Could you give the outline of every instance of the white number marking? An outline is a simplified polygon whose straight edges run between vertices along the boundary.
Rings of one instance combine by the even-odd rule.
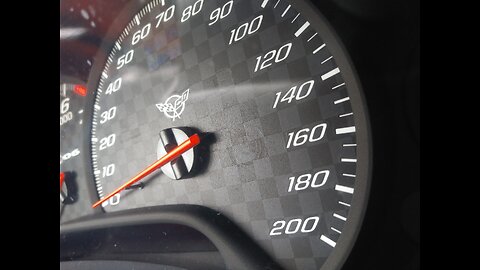
[[[297,219],[293,219],[287,222],[283,220],[276,221],[273,225],[273,227],[270,232],[270,235],[293,234],[297,233],[299,231],[302,233],[309,233],[315,230],[320,218],[317,216],[313,216],[307,218],[303,220],[299,218]]]
[[[272,65],[272,62],[273,58],[275,63],[278,63],[286,59],[291,51],[292,43],[287,43],[281,47],[277,50],[273,50],[268,52],[263,56],[259,56],[256,58],[257,60],[255,67],[254,72],[264,69]]]
[[[73,113],[71,112],[67,112],[67,113],[60,116],[60,126],[61,126],[67,123],[73,119]]]
[[[189,6],[183,10],[182,15],[181,22],[185,22],[186,21],[200,12],[203,6],[203,4],[204,0],[198,0],[192,5],[194,6]]]
[[[330,171],[328,170],[323,170],[314,174],[313,179],[311,182],[312,176],[311,174],[303,174],[296,178],[295,177],[291,177],[289,178],[290,182],[288,190],[289,193],[293,190],[298,191],[307,189],[308,187],[317,188],[325,185],[328,179]],[[317,179],[320,174],[324,174],[320,183],[317,183]]]
[[[103,124],[110,120],[114,118],[116,114],[116,105],[108,110],[101,113],[101,117],[100,124]]]
[[[108,166],[104,166],[102,169],[102,176],[103,178],[113,175],[115,171],[115,164],[109,164]]]
[[[326,123],[322,123],[317,125],[310,130],[309,128],[305,128],[300,130],[296,132],[291,132],[287,134],[289,138],[287,142],[287,146],[286,147],[287,149],[291,147],[293,140],[293,146],[300,146],[304,144],[308,141],[309,142],[315,142],[320,140],[324,137],[327,126],[327,124]],[[316,137],[315,136],[315,131],[320,128],[321,128],[320,134]]]
[[[166,22],[170,20],[173,17],[175,9],[175,5],[171,5],[166,11],[162,12],[158,15],[155,18],[158,20],[156,26],[154,27],[158,28],[161,22]]]
[[[210,20],[213,21],[208,24],[209,26],[214,24],[218,21],[222,19],[223,19],[229,15],[232,9],[233,4],[233,0],[232,0],[228,2],[220,8],[220,7],[212,11],[212,12],[210,15]]]
[[[280,98],[282,92],[277,92],[276,94],[276,98],[274,103],[273,108],[276,108],[279,102],[281,103],[287,101],[287,103],[289,103],[294,99],[298,101],[303,99],[309,96],[309,94],[310,94],[314,84],[314,80],[311,80],[304,83],[298,88],[298,91],[295,96],[296,89],[297,91],[297,86],[295,86],[291,88],[287,91],[281,99]],[[304,88],[307,86],[308,84],[308,88]]]
[[[65,98],[60,104],[60,113],[62,114],[66,113],[69,109],[69,103],[70,99],[69,98]]]
[[[103,150],[114,145],[115,141],[115,134],[112,134],[108,136],[101,139],[100,138],[100,142],[99,151]]]
[[[259,15],[250,22],[245,23],[239,26],[238,28],[231,30],[231,35],[229,41],[229,45],[240,40],[244,38],[247,34],[250,35],[258,31],[262,23],[263,19],[263,15]]]
[[[117,61],[117,70],[120,69],[125,65],[131,62],[133,58],[134,50],[132,49],[125,54],[119,57]]]
[[[132,41],[132,45],[134,45],[138,43],[141,40],[145,39],[148,35],[150,33],[151,25],[152,24],[148,23],[142,29],[137,31],[133,34]]]
[[[109,84],[105,93],[107,95],[109,95],[119,90],[121,86],[122,82],[122,78],[118,78],[113,82]]]
[[[65,161],[77,156],[80,154],[80,150],[77,148],[73,150],[62,155],[60,155],[60,164],[61,164]]]

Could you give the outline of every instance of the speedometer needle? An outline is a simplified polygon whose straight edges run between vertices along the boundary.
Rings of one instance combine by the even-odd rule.
[[[104,197],[91,206],[94,208],[101,204],[121,191],[135,183],[159,168],[170,162],[175,159],[181,155],[185,152],[194,147],[200,143],[200,138],[198,134],[194,134],[182,143],[173,149],[155,162],[143,170],[124,184],[108,195]]]

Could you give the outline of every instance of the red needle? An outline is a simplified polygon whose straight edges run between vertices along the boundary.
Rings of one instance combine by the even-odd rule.
[[[93,204],[92,207],[93,209],[124,189],[130,186],[164,165],[175,159],[181,155],[188,150],[194,147],[200,143],[200,138],[198,134],[194,134],[181,144],[176,147],[155,162],[132,178],[127,182],[105,197]]]
[[[60,172],[60,190],[62,189],[63,181],[64,183],[65,176],[64,172]]]

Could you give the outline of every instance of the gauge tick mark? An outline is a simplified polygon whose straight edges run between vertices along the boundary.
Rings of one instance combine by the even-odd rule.
[[[275,9],[281,0],[278,0],[274,6]]]
[[[307,41],[308,42],[314,38],[318,33],[314,33]]]
[[[324,81],[337,74],[341,72],[340,71],[338,67],[328,72],[321,76],[322,80]]]
[[[313,54],[315,54],[327,45],[323,44],[321,45],[316,49],[313,51]],[[323,75],[322,78],[323,80]]]
[[[347,193],[352,194],[354,193],[354,189],[352,188],[340,185],[336,185],[335,188],[335,190],[342,192],[343,192]]]
[[[336,86],[332,87],[332,90],[334,90],[340,87],[345,85],[345,83],[342,83]]]
[[[334,213],[333,216],[334,217],[343,221],[346,221],[347,219],[347,218],[341,215]]]
[[[288,5],[287,7],[282,14],[281,17],[284,17],[286,13],[287,13],[291,6],[292,5]]]
[[[339,234],[342,234],[340,233],[342,232],[337,229],[333,227],[331,227],[331,229]]]
[[[339,204],[349,207],[351,207],[351,205],[342,201],[338,201]]]
[[[293,23],[299,16],[300,14],[301,13],[297,14],[293,20],[290,22]]]
[[[348,97],[343,98],[338,100],[335,100],[334,103],[335,105],[338,104],[342,103],[351,99]]]
[[[356,131],[355,126],[350,126],[352,127],[337,128],[335,131],[337,135],[343,134],[354,133]]]
[[[341,118],[348,116],[353,115],[352,111],[351,113],[348,113],[340,115],[338,116]]]
[[[320,240],[324,241],[326,243],[332,247],[335,247],[336,243],[337,242],[335,242],[326,236],[324,235],[323,234],[320,238]]]
[[[328,57],[326,60],[325,60],[320,63],[323,64],[329,60],[333,58],[333,56]]]
[[[262,9],[263,7],[264,9],[267,4],[269,0],[264,0],[261,5]]]
[[[297,37],[301,35],[306,29],[310,24],[307,20],[295,33],[294,35]]]

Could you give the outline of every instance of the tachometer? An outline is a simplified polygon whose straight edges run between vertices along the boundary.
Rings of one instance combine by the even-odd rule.
[[[89,198],[87,188],[88,187],[85,183],[86,177],[84,170],[86,164],[85,159],[88,155],[88,151],[84,151],[84,127],[87,123],[85,117],[85,108],[87,92],[86,86],[82,84],[61,83],[60,86],[60,181],[60,221],[65,222],[74,219],[83,214],[94,211],[85,208],[85,204],[79,203],[75,203],[80,199],[85,200]]]
[[[99,199],[106,198],[101,205],[106,212],[169,204],[195,204],[209,207],[224,214],[236,223],[286,269],[338,269],[351,248],[358,232],[366,206],[371,156],[367,115],[359,83],[345,52],[325,21],[313,8],[301,1],[285,0],[232,0],[228,1],[200,0],[179,1],[153,0],[136,13],[114,42],[100,73],[95,99],[91,135],[92,158],[95,180]],[[178,148],[198,133],[202,142],[169,159],[161,170],[151,170],[126,188],[125,184],[158,160]]]

